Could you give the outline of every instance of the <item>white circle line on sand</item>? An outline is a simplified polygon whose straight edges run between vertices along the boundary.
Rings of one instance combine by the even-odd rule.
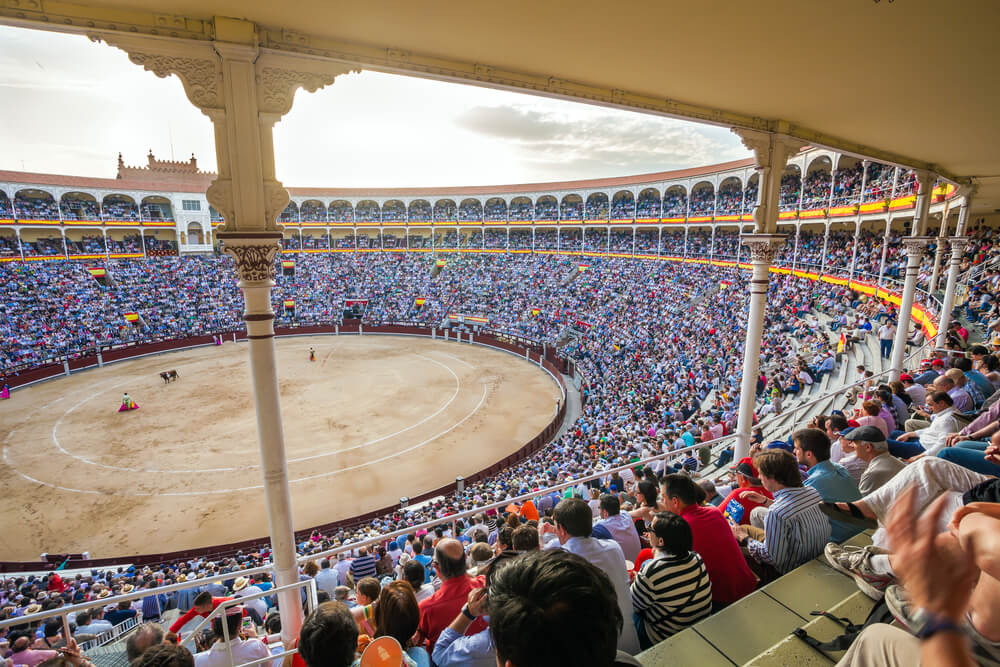
[[[119,472],[136,472],[160,474],[188,474],[200,472],[210,473],[217,472],[231,472],[258,469],[260,465],[252,465],[222,468],[202,468],[197,470],[136,468],[110,465],[69,452],[62,445],[57,434],[58,429],[65,417],[86,402],[107,391],[123,384],[129,380],[123,380],[83,399],[69,408],[60,416],[52,427],[51,438],[58,449],[64,454],[81,462]],[[446,409],[458,398],[461,388],[461,380],[453,370],[439,361],[418,353],[412,354],[438,365],[448,371],[455,380],[455,389],[451,397],[439,409],[420,420],[396,432],[349,447],[298,458],[287,459],[287,463],[297,463],[321,458],[374,445],[402,434],[424,424],[437,416]]]
[[[227,494],[255,490],[259,490],[264,488],[263,484],[236,488],[224,489],[213,489],[201,491],[169,492],[106,492],[65,487],[47,483],[29,476],[23,473],[7,460],[7,447],[3,448],[3,460],[17,474],[30,482],[63,491],[75,493],[140,497],[153,496],[163,496],[178,497]],[[425,446],[458,427],[480,410],[487,397],[487,385],[482,383],[483,393],[476,407],[461,419],[446,429],[427,439],[410,447],[370,461],[327,472],[290,480],[291,484],[329,476],[373,465]]]

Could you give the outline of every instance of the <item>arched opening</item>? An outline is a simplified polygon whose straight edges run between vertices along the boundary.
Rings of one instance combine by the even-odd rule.
[[[432,207],[428,201],[422,199],[418,199],[411,202],[408,209],[409,221],[412,223],[428,223],[432,221]]]
[[[833,207],[842,206],[848,206],[859,203],[861,194],[860,190],[863,170],[863,163],[856,158],[842,154],[838,160],[836,171],[832,180],[832,203]]]
[[[713,214],[715,199],[715,193],[714,186],[709,182],[703,181],[694,185],[691,190],[690,207],[690,216],[708,216]]]
[[[813,159],[807,167],[802,187],[802,210],[817,209],[827,207],[829,202],[832,170],[832,163],[829,157],[824,155]]]
[[[443,199],[435,202],[434,209],[434,218],[435,222],[457,222],[457,205],[452,199]]]
[[[571,253],[580,253],[582,250],[583,235],[581,229],[558,229],[557,232],[560,237],[560,242],[559,247],[562,252]]]
[[[364,200],[357,203],[356,210],[356,221],[360,224],[369,223],[380,223],[380,208],[376,201],[370,200]]]
[[[536,222],[541,221],[549,222],[558,220],[559,210],[558,202],[554,196],[546,195],[539,197],[535,205],[535,211],[534,218]]]
[[[329,236],[325,230],[313,228],[303,230],[302,241],[303,250],[325,250],[330,247]]]
[[[788,164],[783,172],[780,184],[779,211],[793,211],[797,209],[802,184],[801,171],[797,165]]]
[[[585,215],[587,220],[608,220],[610,211],[608,194],[601,192],[590,194],[586,201],[586,211]]]
[[[0,227],[0,257],[6,258],[19,257],[20,253],[17,239],[17,235],[13,228],[6,227]],[[0,195],[6,200],[6,194],[0,191]],[[0,208],[0,217],[3,217],[4,214]],[[6,202],[9,206],[9,201]]]
[[[65,233],[67,250],[70,257],[81,256],[105,255],[106,251],[104,237],[99,230],[92,230],[77,228],[68,228]]]
[[[282,250],[287,251],[300,249],[300,237],[298,229],[283,229],[282,246]],[[195,242],[192,239],[190,229],[188,235],[188,243],[191,244]]]
[[[743,192],[741,180],[736,177],[728,177],[720,183],[716,208],[716,215],[734,215],[740,213]],[[733,254],[735,257],[735,248]]]
[[[854,250],[854,244],[855,222],[852,220],[848,222],[831,222],[827,244],[825,272],[837,275],[846,275]],[[819,259],[821,265],[823,261],[822,254]]]
[[[505,249],[506,247],[507,234],[505,230],[501,229],[485,229],[485,247],[488,249]]]
[[[714,258],[729,261],[733,261],[736,259],[737,251],[740,242],[739,237],[739,227],[720,226],[716,228],[712,254]],[[722,190],[720,185],[720,196]]]
[[[383,227],[382,232],[382,247],[387,250],[394,250],[401,249],[406,247],[406,232],[405,227],[391,228],[387,228]],[[383,216],[384,214],[384,204],[383,206]]]
[[[611,253],[631,254],[632,250],[632,245],[633,235],[631,229],[619,229],[611,229],[610,240]]]
[[[743,193],[742,213],[751,213],[756,206],[759,190],[759,174],[755,173],[748,179],[746,187]]]
[[[712,233],[711,227],[688,227],[687,254],[690,257],[708,257],[711,249]]]
[[[664,229],[661,237],[660,252],[661,256],[676,257],[683,257],[685,246],[685,233],[683,229]]]
[[[204,237],[201,224],[197,222],[189,222],[186,227],[187,241],[189,245],[204,245]]]
[[[532,248],[532,231],[524,229],[512,229],[510,232],[510,248],[512,252],[529,252]]]
[[[657,219],[660,217],[661,205],[661,198],[658,190],[654,188],[646,188],[639,193],[637,204],[637,218],[642,219]]]
[[[519,222],[530,221],[533,219],[533,206],[531,200],[527,197],[515,197],[511,202],[509,212],[510,220]]]
[[[560,206],[560,219],[564,221],[583,221],[584,209],[582,197],[577,194],[570,194],[563,197]]]
[[[346,223],[353,224],[355,221],[354,208],[352,204],[345,200],[335,200],[330,203],[328,209],[328,215],[330,223]]]
[[[72,192],[62,195],[60,202],[60,208],[63,220],[90,221],[101,221],[100,208],[94,196],[88,193],[80,192]],[[4,217],[1,212],[0,217]]]
[[[406,206],[401,200],[389,200],[384,203],[382,207],[382,219],[383,223],[405,223],[407,219],[406,214]]]
[[[119,256],[138,255],[142,253],[142,239],[140,235],[136,230],[116,229],[108,229],[106,239],[109,252],[112,258]]]
[[[350,230],[345,230],[341,229],[331,233],[331,239],[332,247],[338,249],[352,249],[356,247],[354,233]]]
[[[662,218],[682,218],[686,216],[687,208],[687,191],[683,186],[675,185],[668,188],[663,196],[662,205]]]
[[[469,222],[482,222],[483,218],[483,208],[481,202],[477,199],[468,198],[462,201],[459,206],[459,212],[458,216],[460,221]]]
[[[640,255],[655,255],[657,251],[659,239],[659,231],[655,228],[640,228],[636,229],[635,244],[635,254]],[[660,201],[657,200],[657,211],[659,208]]]
[[[58,207],[52,195],[46,191],[34,189],[24,189],[15,194],[14,204],[17,218],[25,220],[60,220]]]
[[[630,191],[619,191],[613,196],[611,206],[611,218],[614,220],[634,220],[635,210],[635,199],[633,195]]]
[[[328,220],[326,207],[321,200],[312,199],[302,202],[300,209],[300,218],[302,222],[319,223],[326,223]]]
[[[535,228],[535,250],[557,250],[558,244],[557,233],[557,229],[553,228],[544,228],[546,229]]]
[[[584,231],[584,249],[588,252],[593,252],[604,253],[608,252],[608,227],[600,227],[588,226]]]
[[[102,211],[103,219],[107,221],[132,222],[139,222],[139,213],[138,208],[134,200],[129,196],[118,194],[109,194],[103,199],[101,207]]]
[[[50,229],[23,229],[20,234],[23,250],[25,257],[61,257],[66,255],[61,234],[55,233]]]
[[[459,233],[461,237],[460,244],[461,248],[469,248],[482,249],[484,241],[482,229],[477,228],[471,229],[460,229]]]
[[[141,202],[140,212],[142,221],[174,221],[171,203],[167,198],[160,196],[147,196]]]
[[[445,228],[447,229],[436,228],[434,231],[434,245],[436,249],[457,249],[459,238],[457,228]]]
[[[0,219],[13,219],[14,215],[11,202],[6,192],[0,190]]]
[[[892,196],[892,187],[895,170],[894,166],[872,161],[868,166],[868,170],[865,179],[865,191],[864,202],[886,201]]]
[[[294,201],[290,201],[278,217],[278,223],[285,224],[298,224],[300,220],[298,206]]]
[[[488,199],[484,206],[484,220],[488,222],[505,222],[507,219],[507,205],[504,199],[496,197]]]

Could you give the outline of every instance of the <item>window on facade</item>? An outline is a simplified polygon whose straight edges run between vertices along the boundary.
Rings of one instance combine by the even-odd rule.
[[[200,211],[200,200],[182,200],[183,210],[188,211]]]

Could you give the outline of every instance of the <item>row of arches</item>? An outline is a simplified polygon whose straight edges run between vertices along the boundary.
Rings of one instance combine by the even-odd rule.
[[[354,205],[348,200],[334,200],[327,204],[318,199],[290,203],[278,218],[281,223],[319,222],[342,223],[421,223],[471,221],[504,222],[622,219],[645,219],[732,215],[749,212],[757,202],[759,177],[755,173],[745,183],[736,175],[722,180],[717,187],[707,180],[694,183],[689,192],[685,186],[673,185],[662,191],[652,187],[640,190],[637,195],[625,189],[614,193],[596,192],[584,198],[578,194],[568,194],[559,199],[550,194],[538,197],[516,196],[508,200],[497,196],[482,201],[476,198],[402,201],[393,198],[380,205],[374,200],[363,200]],[[916,180],[912,173],[872,162],[865,168],[862,162],[842,156],[839,162],[842,166],[833,172],[830,157],[822,156],[809,163],[804,178],[798,165],[788,165],[783,173],[780,200],[781,210],[810,209],[842,206],[909,195],[915,192]]]
[[[21,220],[61,220],[98,222],[107,220],[131,222],[150,221],[174,221],[174,216],[170,199],[157,195],[147,196],[138,201],[126,194],[108,194],[99,201],[94,195],[83,191],[67,192],[57,201],[50,192],[39,189],[23,189],[16,192],[12,200],[5,191],[0,190],[0,218],[15,218]]]
[[[178,254],[179,247],[188,244],[202,245],[211,244],[212,232],[195,223],[186,230],[178,232],[172,229],[143,230],[92,228],[0,228],[0,259],[35,259],[39,258],[72,259],[76,257],[115,256],[131,255],[138,256]]]

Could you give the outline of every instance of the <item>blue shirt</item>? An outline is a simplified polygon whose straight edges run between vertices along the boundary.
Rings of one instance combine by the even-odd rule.
[[[861,494],[856,483],[845,468],[829,460],[821,462],[810,468],[804,481],[804,486],[813,488],[818,491],[824,502],[851,502],[861,499]],[[836,542],[841,542],[860,532],[859,528],[846,523],[835,520],[830,520],[832,532],[831,539]]]
[[[497,663],[496,652],[491,637],[489,628],[471,636],[463,636],[447,626],[439,636],[433,650],[433,664],[449,667],[453,666],[472,667],[495,667]]]

